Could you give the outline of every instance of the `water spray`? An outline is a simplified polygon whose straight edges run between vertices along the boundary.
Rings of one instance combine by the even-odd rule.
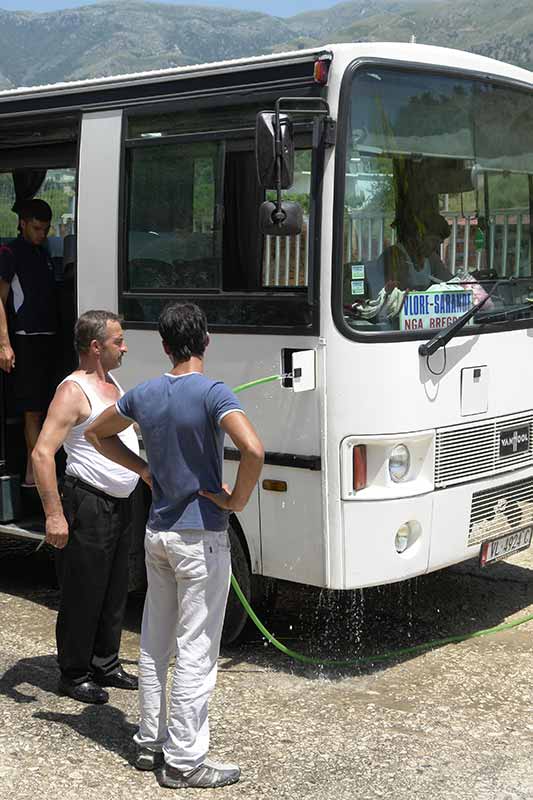
[[[375,655],[348,660],[340,660],[308,656],[297,652],[287,647],[270,633],[255,613],[240,587],[234,575],[231,575],[231,584],[238,598],[249,617],[267,641],[288,657],[303,664],[341,668],[359,666],[387,661],[396,658],[416,653],[420,653],[446,644],[457,643],[494,634],[515,628],[533,620],[533,613],[507,623],[503,623],[493,627],[471,633],[446,637],[428,642]],[[292,376],[293,375],[274,375],[254,380],[234,387],[233,392],[237,394],[250,388]]]

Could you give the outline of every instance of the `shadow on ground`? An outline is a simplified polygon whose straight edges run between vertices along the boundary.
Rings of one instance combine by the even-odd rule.
[[[103,706],[84,706],[78,703],[74,712],[62,712],[50,710],[39,710],[32,714],[34,718],[67,726],[77,733],[111,751],[120,755],[127,761],[131,761],[134,748],[131,739],[138,727],[128,721],[123,711],[115,707],[111,701]],[[33,689],[56,695],[59,674],[55,654],[22,658],[0,677],[0,697],[5,697],[19,704],[39,703],[42,709],[43,701]]]
[[[123,711],[109,703],[102,706],[85,706],[81,710],[71,713],[47,711],[39,711],[34,714],[34,718],[67,726],[80,735],[94,742],[104,748],[119,755],[127,762],[131,764],[134,748],[132,737],[139,727],[127,721]]]

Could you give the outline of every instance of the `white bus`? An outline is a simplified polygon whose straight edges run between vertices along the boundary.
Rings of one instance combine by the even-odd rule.
[[[265,444],[266,460],[261,480],[246,510],[231,518],[234,570],[247,595],[254,595],[262,576],[339,590],[402,581],[477,556],[486,563],[530,544],[533,525],[533,224],[533,75],[522,69],[464,52],[413,44],[362,43],[0,93],[0,176],[7,186],[15,169],[26,190],[39,196],[38,170],[76,194],[57,211],[56,239],[66,232],[64,260],[57,244],[58,288],[63,297],[65,370],[71,358],[70,329],[75,312],[104,307],[123,314],[129,351],[119,376],[126,388],[167,368],[156,330],[157,315],[170,300],[195,301],[207,312],[211,335],[206,371],[233,386],[276,373],[285,379],[256,387],[239,396]],[[257,158],[264,166],[279,100],[283,199],[292,201],[287,229],[259,221],[260,206],[275,186],[258,184]],[[8,471],[20,471],[24,448],[15,408],[8,411]],[[18,519],[0,526],[2,533],[39,538],[43,530],[26,501]],[[245,621],[237,604],[231,601],[226,638],[235,638]],[[135,503],[136,556],[142,557],[143,497]],[[226,449],[225,477],[230,483],[236,471],[235,451]],[[262,115],[255,158],[256,116]]]

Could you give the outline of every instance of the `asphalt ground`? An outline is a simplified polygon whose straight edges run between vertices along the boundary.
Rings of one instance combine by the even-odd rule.
[[[237,785],[207,792],[208,796],[232,799],[365,800],[388,797],[397,800],[531,800],[533,796],[532,622],[509,631],[391,659],[385,662],[340,669],[302,666],[279,653],[252,630],[246,642],[221,654],[218,683],[211,705],[212,758],[240,763],[243,777]],[[44,549],[35,555],[35,546],[4,540],[0,545],[0,800],[129,800],[172,797],[172,791],[159,786],[155,773],[139,773],[131,765],[137,717],[136,693],[111,689],[109,705],[88,707],[56,694],[58,674],[54,650],[54,629],[58,595],[52,563]],[[265,616],[268,627],[290,647],[313,656],[341,659],[363,657],[457,634],[468,634],[533,613],[533,552],[527,551],[481,572],[474,562],[403,584],[348,595],[282,585]],[[136,673],[142,596],[130,596],[122,648],[123,664]],[[198,797],[200,790],[179,790],[180,796]]]

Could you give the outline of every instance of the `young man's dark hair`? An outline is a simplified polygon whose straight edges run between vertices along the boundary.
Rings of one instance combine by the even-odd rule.
[[[174,303],[166,307],[159,317],[158,328],[163,341],[168,347],[175,364],[189,360],[193,356],[201,358],[203,355],[208,342],[207,321],[205,314],[198,306],[192,303]]]
[[[50,206],[43,200],[34,198],[29,200],[23,201],[20,205],[18,212],[20,219],[27,221],[35,219],[41,222],[50,222],[52,218],[52,211]]]

